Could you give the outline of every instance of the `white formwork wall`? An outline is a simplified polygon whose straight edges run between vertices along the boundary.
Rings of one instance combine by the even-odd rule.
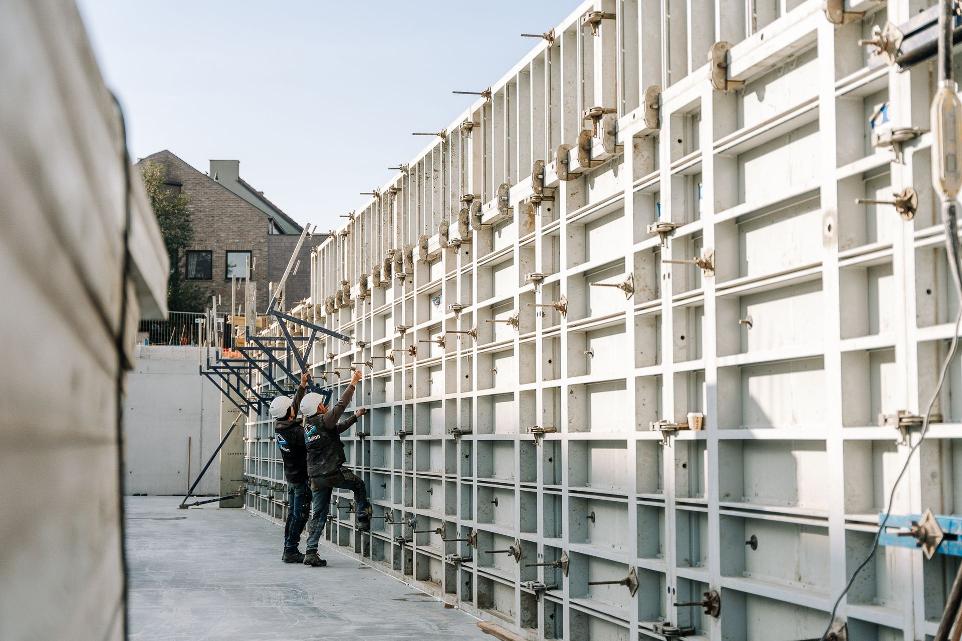
[[[657,621],[697,628],[689,639],[791,641],[821,637],[834,600],[870,546],[878,514],[909,448],[893,427],[878,427],[877,415],[920,410],[933,387],[957,305],[950,290],[930,170],[930,134],[908,142],[901,157],[871,145],[869,119],[884,102],[895,124],[927,128],[934,69],[927,63],[908,73],[873,65],[857,41],[886,20],[901,24],[930,1],[846,2],[850,22],[832,25],[820,0],[603,0],[584,4],[410,163],[313,255],[311,319],[355,337],[356,344],[320,340],[313,350],[314,376],[373,360],[355,398],[372,409],[346,441],[350,465],[367,480],[378,517],[371,536],[357,534],[345,509],[328,526],[328,538],[388,572],[530,637],[581,640],[653,638]],[[840,607],[853,640],[909,641],[933,634],[957,563],[943,556],[927,562],[913,550],[883,548]],[[958,513],[962,496],[962,373],[957,362],[941,398],[941,416],[899,490],[894,513]],[[283,517],[282,473],[267,421],[248,426],[248,507]],[[722,92],[710,83],[708,55],[715,41],[732,42],[727,77],[745,84]],[[917,216],[905,222],[891,206],[856,205],[855,198],[885,198],[909,185],[920,193]],[[704,431],[681,431],[664,442],[651,421],[683,421],[690,411],[705,414]],[[719,619],[673,604],[698,598],[709,588],[722,594]],[[634,596],[622,585],[588,586],[588,581],[623,579],[633,567],[640,585]],[[570,570],[524,565],[565,556]],[[666,261],[709,256],[711,270]],[[655,222],[675,224],[664,239],[647,230]],[[449,539],[478,535],[477,545],[441,541],[437,528]],[[517,544],[523,558],[485,553]],[[630,275],[634,294],[594,285],[624,283]],[[581,16],[604,11],[595,34]],[[529,580],[549,586],[543,594],[530,588]],[[556,428],[538,439],[530,428]],[[568,308],[535,307],[565,300]]]
[[[118,408],[123,362],[132,359],[139,319],[166,317],[166,286],[169,267],[163,239],[136,169],[126,163],[120,115],[102,79],[80,16],[73,2],[0,1],[0,208],[0,333],[3,337],[0,373],[0,487],[0,640],[82,640],[123,641],[127,638],[126,568],[124,558],[122,447]],[[125,236],[130,254],[129,272],[125,274]]]

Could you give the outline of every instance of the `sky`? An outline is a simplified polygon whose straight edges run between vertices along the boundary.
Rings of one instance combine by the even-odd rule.
[[[313,222],[323,231],[343,224],[338,216],[360,207],[367,198],[358,194],[383,185],[393,174],[386,168],[407,162],[430,143],[428,138],[410,136],[413,131],[438,131],[450,124],[476,97],[450,94],[452,90],[480,91],[496,82],[538,43],[518,34],[547,32],[580,4],[582,0],[430,0],[347,2],[292,0],[281,2],[245,0],[77,0],[106,81],[125,107],[132,157],[140,158],[166,148],[203,172],[209,168],[209,159],[239,159],[241,176],[300,223]]]

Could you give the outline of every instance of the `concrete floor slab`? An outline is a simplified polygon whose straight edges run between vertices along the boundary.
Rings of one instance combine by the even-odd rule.
[[[128,497],[127,502],[131,638],[135,641],[321,641],[393,640],[414,639],[421,641],[492,639],[476,628],[476,619],[457,609],[446,609],[439,601],[323,545],[320,553],[330,564],[324,569],[281,563],[281,529],[263,519],[244,511],[205,506],[187,511],[177,510],[178,497]]]

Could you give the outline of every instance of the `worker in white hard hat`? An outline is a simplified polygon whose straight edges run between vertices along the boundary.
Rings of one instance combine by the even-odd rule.
[[[308,461],[308,472],[313,496],[311,521],[308,530],[307,548],[304,564],[314,566],[326,565],[325,561],[318,556],[317,549],[329,508],[333,488],[353,490],[357,511],[356,523],[359,531],[366,531],[370,529],[371,510],[364,481],[350,470],[343,467],[346,460],[340,435],[351,427],[367,410],[359,408],[343,421],[338,420],[352,400],[356,385],[362,378],[361,370],[355,370],[349,384],[340,399],[333,408],[329,408],[319,399],[305,397],[301,404],[301,410],[305,418],[305,433]]]
[[[275,420],[275,440],[283,460],[285,476],[288,484],[288,507],[284,535],[284,549],[281,560],[286,563],[302,563],[305,557],[298,549],[300,537],[308,520],[312,496],[308,480],[304,426],[297,419],[298,408],[305,394],[310,377],[307,373],[302,373],[300,383],[293,398],[286,396],[278,396],[271,402],[269,412]]]

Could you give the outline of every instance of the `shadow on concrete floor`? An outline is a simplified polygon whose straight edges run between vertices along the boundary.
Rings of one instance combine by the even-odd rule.
[[[421,641],[492,639],[476,627],[476,619],[457,609],[445,609],[439,601],[322,545],[321,554],[330,564],[322,569],[281,563],[282,529],[241,509],[220,509],[215,505],[178,511],[179,497],[127,497],[127,547],[130,593],[129,612],[132,641],[382,641],[411,639]]]

